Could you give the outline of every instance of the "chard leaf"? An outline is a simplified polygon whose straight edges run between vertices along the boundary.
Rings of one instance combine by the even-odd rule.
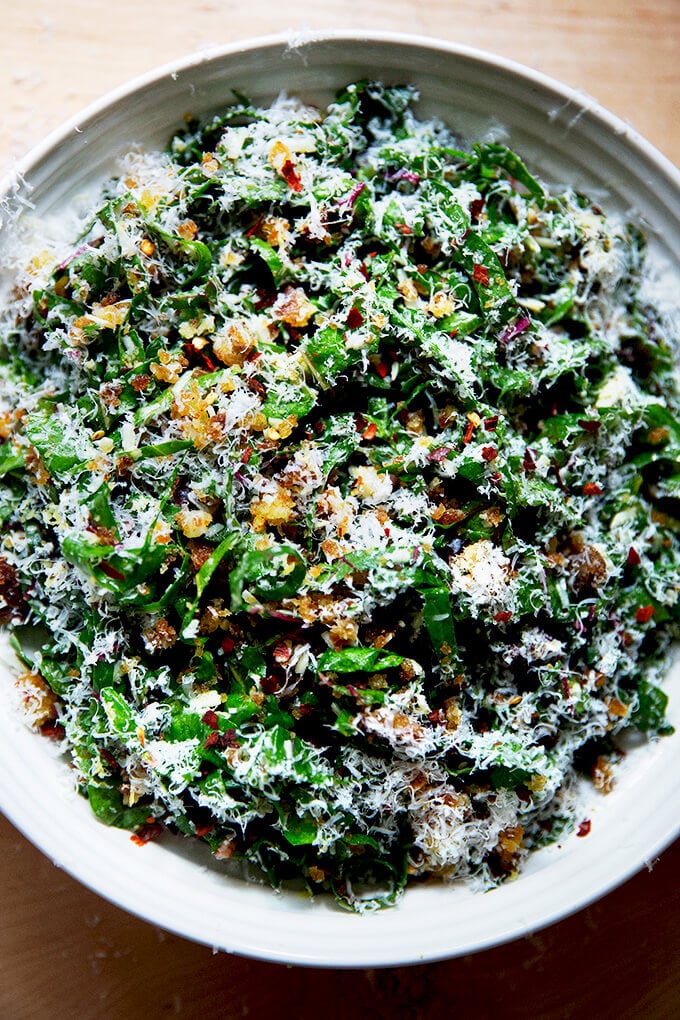
[[[100,690],[101,702],[113,733],[125,740],[135,736],[137,731],[137,721],[131,707],[123,697],[113,687],[105,687]]]
[[[286,839],[291,845],[296,846],[312,845],[316,840],[318,833],[318,826],[311,818],[301,818],[293,812],[281,812],[279,824],[282,833]]]
[[[404,662],[404,656],[374,648],[347,648],[339,651],[326,651],[318,658],[318,667],[320,671],[329,671],[341,673],[364,672],[375,672],[396,667]]]
[[[55,413],[57,405],[45,401],[28,415],[24,427],[25,434],[40,455],[48,471],[58,478],[68,475],[73,469],[97,455],[98,451],[87,435],[77,441],[64,435],[64,424]]]
[[[299,552],[292,546],[280,544],[263,550],[250,549],[242,554],[230,575],[231,604],[234,611],[246,608],[248,604],[244,601],[244,594],[249,591],[258,599],[265,601],[274,601],[293,596],[299,589],[304,579],[306,572],[305,564]]]
[[[666,734],[672,732],[672,728],[665,719],[668,702],[668,695],[658,687],[641,678],[638,684],[638,705],[631,717],[632,723],[642,732],[662,733]]]
[[[100,783],[89,783],[87,787],[87,796],[91,807],[96,817],[106,825],[133,831],[143,825],[146,821],[149,811],[148,807],[140,806],[126,807],[123,803],[119,790],[113,786]]]

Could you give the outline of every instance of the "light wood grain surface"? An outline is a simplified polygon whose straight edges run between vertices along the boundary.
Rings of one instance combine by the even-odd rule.
[[[131,0],[0,0],[3,26],[0,43],[0,165],[23,152],[70,115],[111,88],[163,62],[205,46],[273,32],[311,28],[374,28],[421,33],[484,48],[517,60],[582,89],[629,122],[674,161],[680,164],[680,130],[678,126],[678,99],[680,95],[680,3],[676,0],[443,0],[330,0],[316,4],[299,0],[249,0],[165,0],[158,2]]]
[[[151,1020],[168,1017],[263,1018],[273,1015],[299,1020],[372,1017],[411,1020],[518,1018],[620,1017],[659,1020],[680,1016],[680,843],[669,849],[651,872],[645,871],[595,905],[529,939],[460,960],[409,969],[358,972],[306,971],[228,957],[162,932],[103,901],[58,870],[0,818],[0,1020],[39,1020],[72,1016],[78,1020]],[[63,120],[112,87],[169,59],[211,44],[291,29],[345,27],[390,29],[432,35],[488,49],[530,65],[588,93],[628,121],[675,162],[680,162],[680,0],[516,0],[329,0],[325,4],[216,0],[167,0],[157,3],[134,0],[0,0],[0,172]]]

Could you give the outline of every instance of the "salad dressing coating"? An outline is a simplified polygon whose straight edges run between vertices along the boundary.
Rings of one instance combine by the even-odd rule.
[[[464,151],[444,124],[416,119],[413,89],[352,83],[324,113],[286,97],[261,110],[242,98],[207,124],[188,123],[164,153],[129,153],[69,252],[37,251],[2,310],[0,384],[0,609],[26,666],[18,685],[31,723],[61,740],[96,816],[146,842],[167,828],[205,841],[217,858],[255,863],[275,885],[292,877],[360,911],[393,901],[411,875],[467,878],[487,887],[516,872],[527,853],[577,826],[575,791],[580,774],[609,790],[621,732],[668,733],[661,680],[678,623],[680,432],[669,330],[640,294],[645,274],[643,235],[571,189],[549,192],[505,145],[485,143]]]

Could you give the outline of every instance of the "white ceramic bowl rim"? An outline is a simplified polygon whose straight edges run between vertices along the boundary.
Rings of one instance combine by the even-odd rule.
[[[137,92],[150,84],[213,60],[257,49],[285,46],[292,50],[301,50],[317,42],[334,41],[366,41],[402,45],[406,47],[429,47],[456,57],[465,57],[523,78],[555,93],[567,108],[573,108],[572,120],[586,112],[601,121],[604,127],[622,136],[660,171],[680,186],[680,170],[630,124],[608,110],[582,89],[571,87],[544,73],[514,60],[474,47],[423,35],[398,32],[350,29],[318,30],[311,29],[266,35],[224,44],[202,47],[194,53],[171,60],[131,79],[109,91],[63,122],[32,148],[0,177],[0,196],[10,193],[23,178],[50,152],[75,132],[82,132],[83,127],[114,103]]]
[[[416,890],[420,902],[409,892],[398,908],[362,918],[335,911],[323,902],[288,910],[285,895],[276,897],[267,890],[246,886],[230,891],[216,908],[232,910],[230,917],[206,915],[205,895],[195,909],[181,884],[198,865],[166,851],[152,844],[143,851],[152,858],[140,864],[139,881],[126,863],[121,870],[117,864],[130,852],[127,834],[107,829],[105,853],[86,856],[74,851],[72,834],[58,824],[46,826],[44,813],[29,795],[39,788],[22,784],[22,768],[0,750],[0,769],[7,765],[11,776],[0,787],[0,808],[28,839],[85,885],[127,910],[179,934],[230,951],[279,962],[352,967],[416,963],[484,949],[546,926],[609,891],[659,854],[680,833],[680,824],[659,799],[659,812],[664,811],[653,831],[626,843],[606,862],[599,851],[611,852],[611,842],[579,841],[583,864],[582,881],[555,888],[549,877],[550,864],[532,876],[532,887],[523,878],[485,896],[465,892],[457,895],[470,920],[468,934],[449,926],[440,916],[440,890],[433,886]],[[680,194],[680,173],[672,163],[628,125],[581,92],[515,62],[476,49],[426,37],[398,33],[342,30],[274,35],[205,49],[191,56],[174,60],[112,91],[63,124],[26,155],[0,183],[0,197],[24,189],[24,180],[59,146],[88,127],[112,105],[164,79],[207,63],[258,50],[279,51],[282,45],[300,53],[314,44],[367,42],[385,46],[428,49],[485,65],[552,94],[559,109],[568,109],[574,122],[584,115],[594,120],[605,134],[616,134],[673,193]],[[659,755],[653,748],[632,784],[633,795],[648,795],[643,782]],[[49,766],[40,777],[48,796],[62,796],[63,781],[51,775]],[[11,737],[29,757],[36,737],[21,727]],[[512,905],[495,924],[488,897],[500,897]],[[96,842],[103,827],[88,815],[81,826]],[[168,884],[176,879],[182,901],[180,910]],[[423,921],[429,911],[437,920],[429,934]],[[528,899],[524,908],[521,882],[525,882]],[[153,876],[157,868],[164,873],[157,885]],[[672,721],[680,723],[677,709]],[[4,723],[0,718],[0,741]]]

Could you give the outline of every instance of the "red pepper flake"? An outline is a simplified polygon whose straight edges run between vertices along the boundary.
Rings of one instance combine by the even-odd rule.
[[[113,755],[105,748],[100,748],[99,751],[100,756],[105,760],[110,767],[117,769],[119,768],[119,764]]]
[[[427,456],[428,461],[438,463],[446,459],[452,448],[445,446],[443,446],[429,452]]]
[[[249,462],[254,451],[252,446],[250,444],[244,449],[241,460],[242,464],[247,465]]]
[[[649,622],[653,617],[655,610],[654,605],[648,605],[639,607],[636,612],[636,618],[637,622],[643,624]]]
[[[475,264],[473,268],[472,279],[477,282],[486,287],[489,285],[489,273],[487,267],[481,264]]]
[[[532,452],[527,448],[525,451],[522,463],[522,467],[525,472],[532,472],[536,470],[537,465]]]
[[[590,434],[594,434],[598,432],[601,426],[601,422],[597,419],[582,419],[578,421],[578,425],[585,431]]]
[[[367,268],[365,264],[361,263],[358,268],[362,276],[368,281],[369,277],[369,273]]]
[[[162,834],[163,830],[162,826],[157,821],[151,821],[142,826],[139,830],[130,837],[132,841],[139,846],[143,846],[149,842],[157,838]]]
[[[219,730],[219,719],[216,713],[212,710],[207,710],[202,717],[202,722],[207,725],[210,729],[215,730]]]
[[[402,222],[395,222],[394,227],[403,235],[408,235],[412,234],[412,228],[408,225]]]
[[[629,549],[627,557],[627,565],[631,566],[635,566],[639,565],[641,561],[638,553],[635,548],[631,546]]]
[[[364,317],[360,310],[355,306],[350,309],[346,319],[346,324],[349,329],[355,329],[361,326],[364,321]]]
[[[441,709],[437,709],[432,711],[428,714],[428,718],[430,722],[434,725],[443,725],[446,720],[444,714]]]
[[[232,729],[228,729],[223,732],[214,731],[209,734],[205,741],[203,746],[205,750],[213,748],[217,750],[224,750],[231,747],[238,747],[239,743],[236,736],[236,732]]]
[[[377,427],[375,423],[370,423],[362,433],[362,439],[369,441],[373,440],[376,436],[377,432]]]
[[[195,831],[197,837],[201,838],[205,836],[212,831],[215,827],[214,822],[209,824],[201,825],[197,825]]]
[[[207,370],[211,372],[217,370],[217,365],[204,351],[200,351],[199,356]]]
[[[580,824],[576,834],[578,838],[582,838],[586,836],[590,833],[592,825],[591,821],[588,819],[584,819]]]
[[[382,362],[378,362],[375,367],[376,371],[380,378],[384,379],[387,377],[389,370],[387,366]]]
[[[496,448],[492,446],[486,446],[481,449],[481,454],[484,460],[489,463],[495,460],[498,456],[498,452]]]
[[[448,334],[450,338],[454,339],[459,332],[459,329],[454,329],[448,332]]]
[[[495,622],[500,623],[506,623],[510,620],[513,615],[511,611],[500,611],[495,614],[493,618]]]
[[[106,561],[102,561],[99,565],[103,573],[110,578],[119,581],[125,580],[125,575]]]
[[[263,692],[267,694],[274,694],[279,688],[279,680],[275,675],[271,674],[261,679],[260,683],[260,687]]]
[[[467,445],[472,439],[474,432],[475,427],[473,421],[468,421],[464,432],[463,439],[463,443]]]
[[[225,654],[230,654],[233,650],[235,646],[235,641],[231,637],[227,636],[222,640],[220,647]]]
[[[480,216],[485,204],[485,200],[484,197],[473,200],[470,204],[469,210],[471,222],[476,223]]]
[[[65,736],[65,730],[62,724],[61,724],[55,720],[48,720],[40,725],[40,731],[42,735],[55,740],[62,740]]]
[[[182,345],[184,353],[192,360],[201,362],[204,367],[211,371],[215,371],[217,367],[215,362],[203,351],[196,348],[192,342],[187,342]]]
[[[286,160],[281,167],[281,174],[290,188],[295,192],[300,193],[303,189],[303,185],[294,163],[290,160]]]
[[[251,237],[258,233],[263,223],[264,219],[264,215],[259,215],[255,220],[251,226],[245,233],[245,237]]]
[[[496,430],[498,423],[499,419],[499,415],[494,415],[484,419],[484,427],[485,431],[491,432]]]
[[[589,496],[594,496],[601,495],[603,491],[600,485],[596,483],[592,482],[586,482],[582,487],[582,494]]]

